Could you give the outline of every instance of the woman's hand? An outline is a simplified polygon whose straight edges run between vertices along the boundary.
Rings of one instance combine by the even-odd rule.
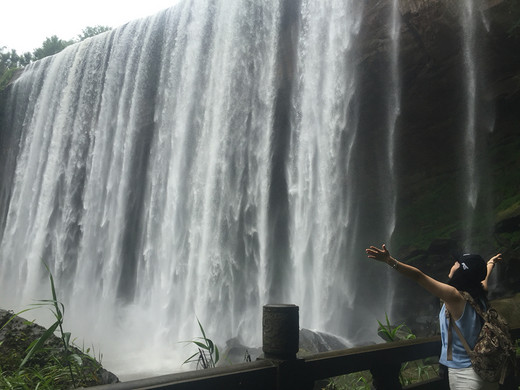
[[[381,249],[378,248],[374,246],[369,246],[371,247],[366,249],[367,257],[370,258],[377,260],[382,262],[389,263],[389,262],[391,258],[390,254],[385,245],[386,244],[383,244]]]
[[[486,267],[487,269],[487,273],[485,278],[482,282],[483,287],[485,291],[488,291],[489,286],[489,278],[494,268],[495,264],[501,261],[502,261],[502,257],[501,253],[499,253],[488,260]]]
[[[502,261],[502,257],[501,253],[498,254],[489,259],[487,263],[490,264],[490,263],[495,264],[501,261]]]

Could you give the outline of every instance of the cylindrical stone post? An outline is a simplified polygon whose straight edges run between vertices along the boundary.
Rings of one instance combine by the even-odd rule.
[[[299,347],[299,307],[291,304],[271,304],[263,306],[263,346],[264,358],[275,360],[295,360]]]

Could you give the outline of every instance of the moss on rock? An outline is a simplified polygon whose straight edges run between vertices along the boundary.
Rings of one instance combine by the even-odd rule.
[[[104,369],[97,360],[73,346],[72,353],[79,357],[81,364],[67,356],[60,339],[53,335],[47,341],[43,349],[37,353],[20,369],[20,365],[26,355],[27,348],[47,330],[43,327],[16,315],[11,312],[0,309],[0,387],[14,385],[14,388],[29,388],[58,389],[69,389],[74,386],[70,374],[68,361],[70,361],[76,387],[85,387],[104,384],[115,383],[119,381],[115,375]]]

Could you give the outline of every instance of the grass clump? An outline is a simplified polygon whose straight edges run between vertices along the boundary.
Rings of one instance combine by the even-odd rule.
[[[63,323],[65,308],[58,300],[52,276],[46,265],[50,280],[52,299],[39,301],[30,308],[15,314],[11,312],[0,310],[0,389],[67,389],[92,386],[110,382],[118,382],[117,378],[102,368],[101,362],[89,355],[90,349],[82,351],[75,347],[71,341],[71,334],[63,330]],[[46,307],[50,309],[55,319],[54,323],[47,329],[21,317],[20,314],[40,307]]]
[[[363,372],[352,373],[336,377],[330,378],[325,386],[320,389],[322,390],[368,390],[372,389],[372,377],[370,371],[361,371]]]
[[[0,320],[0,389],[67,389],[97,385],[104,383],[103,377],[106,372],[95,358],[88,355],[90,349],[83,352],[70,343],[67,351],[64,350],[62,340],[53,334],[45,337],[45,341],[35,348],[36,344],[48,330],[11,312],[1,311]]]
[[[402,385],[406,386],[435,377],[439,375],[437,358],[428,358],[409,362],[404,362],[401,367],[399,378]],[[387,314],[385,313],[386,324],[384,324],[378,321],[379,326],[378,331],[379,335],[388,342],[392,342],[400,340],[408,340],[415,339],[416,335],[403,323],[397,326],[393,326],[391,325]]]
[[[183,364],[192,363],[197,363],[197,369],[201,368],[204,369],[216,367],[219,360],[219,350],[216,344],[212,340],[207,337],[203,327],[198,319],[197,320],[202,336],[186,342],[187,343],[195,345],[197,347],[198,351],[185,360]]]

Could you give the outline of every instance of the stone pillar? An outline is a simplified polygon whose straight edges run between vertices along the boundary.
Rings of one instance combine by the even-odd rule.
[[[294,389],[303,390],[312,390],[314,387],[314,382],[305,366],[305,360],[297,358],[297,353],[299,349],[299,310],[298,306],[290,304],[271,304],[263,306],[263,345],[264,359],[270,360],[276,365],[277,369],[276,390],[290,390]]]
[[[291,304],[270,304],[263,307],[263,350],[265,359],[278,360],[295,360],[299,347],[299,307]]]

